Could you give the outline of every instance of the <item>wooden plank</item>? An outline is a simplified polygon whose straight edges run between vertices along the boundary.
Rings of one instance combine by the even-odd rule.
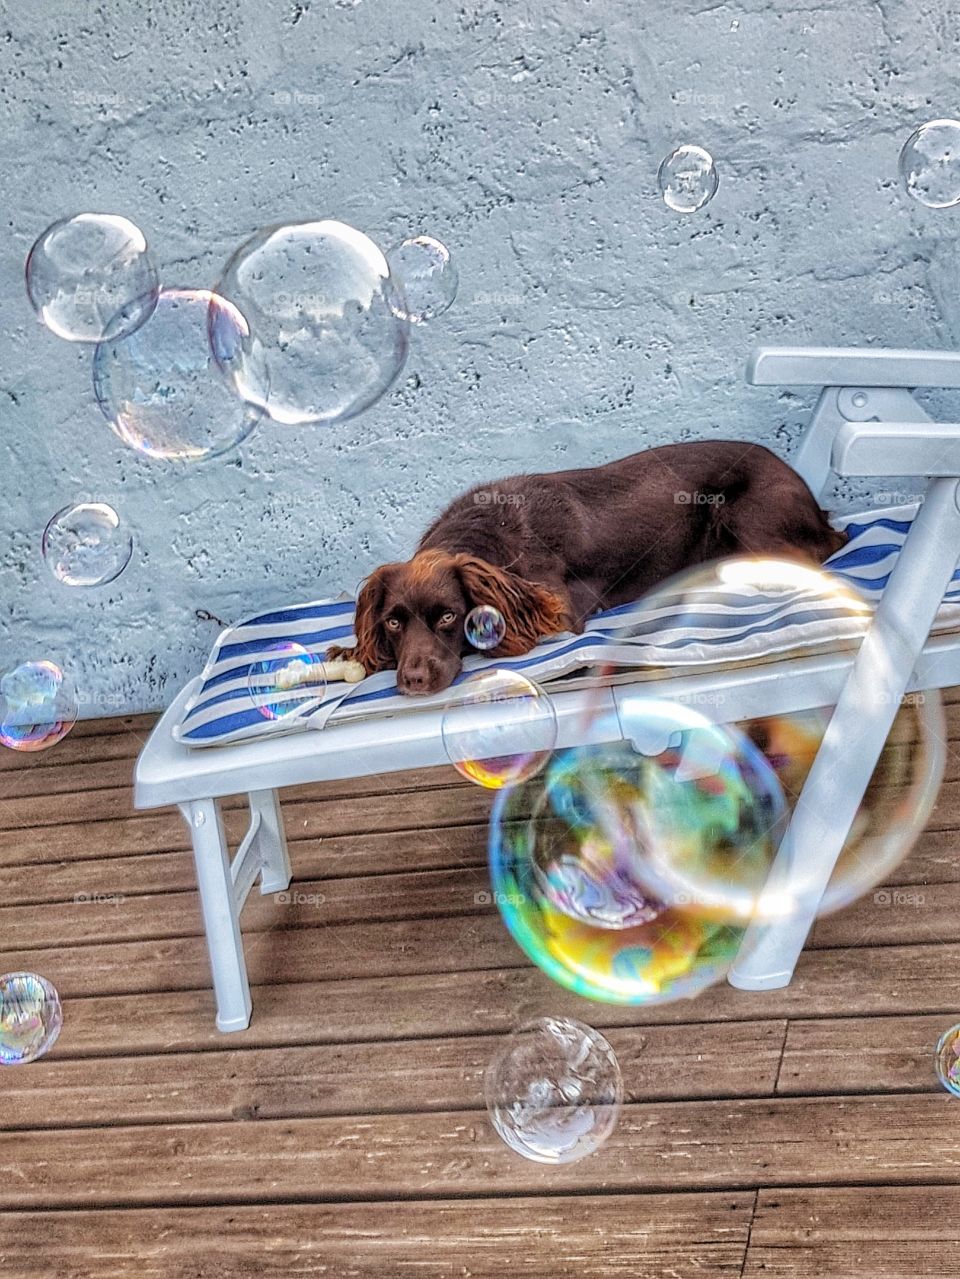
[[[129,792],[90,791],[86,798],[90,819],[70,820],[78,815],[74,796],[54,796],[46,814],[49,822],[6,831],[0,838],[0,866],[38,865],[72,856],[99,857],[181,850],[190,846],[185,824],[174,808],[131,816],[117,816],[125,804],[129,811]],[[285,827],[289,839],[421,829],[439,829],[487,821],[492,803],[491,793],[475,786],[452,786],[424,792],[410,792],[401,803],[390,793],[283,805]],[[224,812],[229,832],[234,840],[245,829],[247,818],[238,801]],[[17,800],[9,803],[26,806],[33,800]]]
[[[92,1070],[90,1061],[45,1059],[5,1079],[3,1127],[9,1129],[328,1116],[484,1108],[483,1077],[486,1066],[503,1042],[502,1036],[474,1036],[258,1049],[225,1048],[215,1051],[104,1059]],[[626,1100],[772,1096],[786,1027],[783,1021],[616,1028],[607,1032],[623,1070]],[[689,1063],[684,1071],[674,1069],[680,1059]]]
[[[960,1009],[950,1014],[904,1015],[874,1018],[851,1017],[828,1020],[798,1020],[789,1024],[777,1090],[782,1095],[887,1091],[931,1091],[939,1087],[934,1068],[934,1051],[941,1034],[960,1019]]]
[[[484,1279],[523,1274],[531,1279],[665,1279],[701,1279],[705,1276],[740,1276],[754,1200],[752,1192],[702,1194],[580,1196],[573,1200],[548,1197],[364,1204],[288,1204],[259,1207],[212,1208],[0,1214],[0,1262],[11,1279],[50,1279],[51,1275],[80,1279],[192,1279],[202,1275],[228,1279],[311,1277],[318,1279],[393,1279],[397,1276],[449,1279],[452,1274]]]
[[[422,831],[377,832],[363,835],[344,835],[289,841],[291,861],[298,883],[328,878],[350,871],[367,876],[417,870],[435,870],[486,865],[487,855],[487,825],[476,824],[446,828],[437,839]],[[191,891],[196,883],[192,854],[185,850],[96,859],[68,859],[44,864],[42,870],[17,866],[0,867],[0,900],[12,906],[40,902],[68,902],[78,896],[92,902],[100,894],[119,894],[129,898],[141,894]]]
[[[829,1279],[849,1279],[853,1276],[869,1275],[876,1279],[941,1279],[955,1270],[957,1245],[960,1234],[960,1187],[929,1185],[921,1187],[885,1186],[776,1190],[760,1191],[744,1271],[744,1279],[796,1279],[797,1275]]]
[[[902,884],[895,887],[881,887],[870,891],[851,906],[836,914],[819,919],[807,944],[815,947],[890,944],[944,943],[960,940],[960,882],[938,884]]]
[[[419,830],[323,836],[305,840],[291,840],[289,847],[295,875],[301,882],[325,878],[350,868],[363,875],[480,865],[486,861],[487,824],[446,827],[436,839]],[[99,894],[130,895],[189,891],[195,886],[195,872],[184,834],[182,850],[97,858],[63,856],[61,861],[44,863],[42,874],[24,865],[0,866],[0,900],[12,906],[42,901],[67,902],[78,896],[91,901]],[[960,882],[960,859],[956,855],[955,831],[926,831],[907,860],[888,876],[885,887]],[[242,818],[229,823],[238,831]]]
[[[489,878],[485,864],[454,869],[293,882],[287,891],[263,896],[257,890],[250,894],[242,917],[245,938],[258,931],[292,928],[309,928],[393,919],[472,914],[489,898]],[[198,935],[201,929],[198,900],[194,892],[128,896],[111,889],[108,881],[90,897],[80,894],[71,902],[0,907],[0,951],[61,945],[82,946],[100,942],[105,937],[130,941]]]
[[[19,1208],[270,1202],[464,1195],[733,1189],[824,1184],[950,1184],[960,1176],[960,1159],[947,1096],[921,1094],[873,1097],[664,1102],[626,1105],[610,1141],[587,1161],[559,1166],[537,1165],[516,1157],[492,1132],[485,1111],[468,1111],[5,1132],[0,1138],[0,1208]]]
[[[519,966],[473,971],[451,969],[423,974],[392,973],[372,977],[361,964],[361,975],[348,979],[317,980],[255,987],[252,1026],[226,1041],[213,1024],[213,998],[206,982],[193,990],[73,997],[65,1004],[64,1028],[50,1058],[169,1052],[207,1047],[258,1046],[476,1034],[502,1032],[532,1018],[549,1014],[576,1017],[602,1029],[623,1026],[842,1016],[882,1016],[890,1012],[943,1015],[946,1025],[953,1021],[955,993],[942,976],[960,965],[960,946],[941,948],[903,947],[803,953],[791,986],[757,995],[721,983],[689,1001],[643,1006],[600,1004],[567,992],[517,955]]]
[[[429,923],[409,919],[353,924],[329,923],[322,927],[279,928],[245,934],[245,952],[251,981],[257,984],[314,980],[321,974],[330,979],[365,974],[378,975],[491,968],[516,963],[519,954],[496,913],[432,919]],[[129,993],[138,990],[187,990],[206,986],[210,978],[197,904],[193,921],[182,926],[192,936],[90,944],[83,947],[5,950],[6,970],[23,969],[40,972],[56,985],[62,996]]]

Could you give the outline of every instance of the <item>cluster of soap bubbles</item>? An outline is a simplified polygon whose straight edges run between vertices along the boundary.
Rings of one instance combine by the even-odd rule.
[[[641,686],[601,687],[585,718],[574,726],[577,745],[558,748],[559,726],[554,700],[519,671],[496,667],[461,678],[450,693],[440,723],[447,758],[466,779],[498,791],[491,820],[489,853],[492,888],[504,920],[522,949],[557,982],[582,995],[607,1002],[650,1004],[695,995],[726,975],[751,922],[777,926],[809,905],[816,887],[805,878],[802,856],[776,881],[770,872],[830,719],[831,707],[740,723],[722,723],[722,696],[704,706],[645,694]],[[807,648],[857,649],[872,616],[870,604],[839,578],[792,562],[741,557],[701,566],[665,583],[638,604],[613,640],[635,645],[642,665],[699,668],[710,655],[704,618],[726,619],[723,650],[747,660],[763,649],[765,632],[785,618],[799,619]],[[903,705],[826,892],[816,894],[819,913],[839,909],[887,878],[913,845],[931,812],[938,779],[938,700],[928,694]]]
[[[945,209],[960,206],[960,121],[946,118],[925,122],[913,131],[903,145],[899,157],[899,174],[905,190],[917,202],[931,209]],[[660,194],[667,208],[682,215],[697,212],[712,200],[719,188],[719,174],[711,154],[703,146],[687,143],[674,148],[660,163],[657,180]]]
[[[270,226],[255,233],[232,254],[215,289],[163,287],[145,235],[126,218],[86,212],[57,222],[39,237],[26,260],[27,294],[38,316],[58,337],[95,344],[94,385],[97,402],[111,427],[125,444],[152,458],[191,462],[222,453],[238,445],[264,415],[280,423],[337,422],[368,409],[393,385],[407,357],[409,325],[423,323],[449,308],[457,291],[457,270],[446,247],[426,235],[405,240],[385,255],[366,234],[339,221],[325,220]]]
[[[29,972],[15,972],[0,976],[0,1065],[17,1065],[32,1062],[48,1051],[59,1035],[62,1025],[62,1009],[57,990],[44,978]]]
[[[215,289],[164,286],[144,233],[128,219],[112,214],[83,213],[56,221],[34,243],[26,261],[26,293],[39,319],[63,340],[93,345],[93,388],[97,404],[116,437],[146,458],[183,463],[217,457],[237,447],[266,417],[278,423],[336,423],[366,410],[394,384],[408,354],[410,327],[444,313],[454,301],[459,277],[447,247],[427,235],[408,238],[384,255],[368,236],[342,222],[327,220],[272,226],[258,231],[232,254]],[[113,507],[103,501],[85,501],[62,508],[49,518],[41,541],[42,560],[59,583],[72,588],[99,587],[115,580],[131,561],[134,536]],[[305,694],[277,681],[297,668],[278,655],[250,673],[255,704],[267,718],[283,718],[308,711],[322,696],[322,674],[312,669]],[[36,750],[59,739],[72,723],[33,700],[19,706],[6,698],[1,742]],[[30,704],[41,718],[28,725]]]

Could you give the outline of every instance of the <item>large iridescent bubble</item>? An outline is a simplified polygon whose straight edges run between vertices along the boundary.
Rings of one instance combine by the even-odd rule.
[[[363,233],[339,221],[327,220],[266,227],[245,242],[228,261],[216,291],[243,315],[248,329],[239,342],[222,342],[215,321],[211,326],[214,351],[237,394],[281,423],[333,422],[351,417],[372,406],[393,384],[407,358],[409,325],[401,316],[402,304],[383,252]]]
[[[231,303],[205,289],[164,289],[149,320],[130,335],[98,345],[94,358],[94,389],[99,406],[116,435],[130,447],[150,457],[170,461],[196,461],[232,450],[252,432],[263,413],[236,396],[212,354],[210,336],[211,316],[214,320],[220,346],[238,348],[247,333],[244,319]]]

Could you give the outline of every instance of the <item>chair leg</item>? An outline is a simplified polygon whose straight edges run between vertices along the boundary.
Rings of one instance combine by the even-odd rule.
[[[260,890],[263,895],[287,890],[292,877],[292,872],[279,800],[276,790],[251,791],[248,796],[251,815],[258,814],[260,821],[257,835],[261,860]]]
[[[733,986],[750,990],[776,989],[788,984],[895,718],[960,553],[960,517],[957,480],[949,479],[932,482],[838,700],[761,897],[758,919],[749,926],[728,978]]]
[[[249,1025],[252,1005],[244,956],[238,906],[233,884],[228,847],[217,800],[205,799],[178,805],[190,831],[217,1007],[216,1025],[221,1032],[241,1031]]]

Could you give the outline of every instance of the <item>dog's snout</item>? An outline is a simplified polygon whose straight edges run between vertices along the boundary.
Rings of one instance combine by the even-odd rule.
[[[403,689],[408,692],[421,693],[429,691],[431,676],[424,666],[411,669],[405,669],[400,675],[398,681]]]

